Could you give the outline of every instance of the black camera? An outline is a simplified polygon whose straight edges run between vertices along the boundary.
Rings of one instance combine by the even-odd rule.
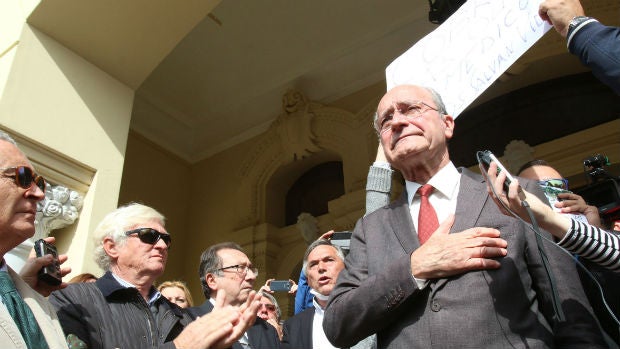
[[[38,273],[38,278],[43,281],[50,285],[57,286],[61,284],[62,280],[57,250],[55,246],[48,243],[42,239],[40,239],[34,242],[34,247],[37,257],[41,257],[50,253],[53,257],[53,263],[49,265],[42,268]]]
[[[603,166],[609,166],[610,164],[608,157],[601,154],[597,154],[583,160],[584,171],[590,182],[586,187],[576,190],[575,193],[583,197],[588,204],[596,206],[603,218],[609,213],[615,212],[620,206],[620,179],[612,175],[605,170]]]

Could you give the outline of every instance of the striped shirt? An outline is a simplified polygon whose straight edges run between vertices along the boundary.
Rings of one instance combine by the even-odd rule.
[[[620,235],[600,229],[596,227],[576,220],[571,218],[572,225],[568,232],[558,244],[569,251],[615,272],[620,272]]]

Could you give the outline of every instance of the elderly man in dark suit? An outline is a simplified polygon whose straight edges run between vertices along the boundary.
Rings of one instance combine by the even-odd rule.
[[[400,170],[406,180],[406,190],[397,201],[359,220],[354,231],[346,264],[330,297],[323,324],[326,335],[335,346],[346,347],[375,332],[379,348],[545,348],[556,347],[593,348],[604,347],[599,330],[580,284],[571,257],[561,252],[551,243],[541,241],[549,261],[544,263],[535,237],[523,223],[502,214],[488,195],[482,177],[465,169],[457,169],[449,159],[448,143],[454,132],[454,118],[447,114],[439,95],[431,89],[403,84],[388,91],[379,103],[375,123],[387,158],[393,168]],[[524,182],[526,189],[542,197],[542,193],[534,182]]]
[[[204,294],[207,299],[201,306],[189,308],[189,313],[195,317],[203,316],[213,311],[216,298],[225,293],[224,305],[238,306],[245,303],[250,295],[254,293],[253,287],[258,271],[253,265],[241,247],[233,242],[224,242],[210,247],[202,253],[200,260],[199,273]],[[280,340],[275,328],[265,320],[255,316],[255,323],[233,344],[232,349],[276,349],[280,347]],[[253,314],[257,314],[258,308]]]

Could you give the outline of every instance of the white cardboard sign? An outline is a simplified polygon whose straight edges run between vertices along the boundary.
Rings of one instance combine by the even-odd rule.
[[[419,41],[412,47],[392,62],[386,69],[386,78],[388,90],[397,85],[410,84],[432,87],[440,93],[449,114],[455,118],[484,91],[527,50],[552,27],[538,16],[538,8],[541,0],[468,0],[438,28]]]

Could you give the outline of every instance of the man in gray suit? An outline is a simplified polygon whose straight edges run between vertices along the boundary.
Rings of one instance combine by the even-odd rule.
[[[323,326],[328,339],[337,347],[349,346],[375,332],[379,348],[584,348],[604,347],[599,330],[578,279],[573,261],[549,242],[542,243],[549,263],[544,264],[536,237],[523,223],[502,214],[487,194],[483,178],[465,169],[457,169],[449,159],[448,143],[454,132],[454,119],[447,113],[439,95],[431,89],[414,86],[398,86],[387,92],[379,104],[375,122],[386,156],[392,167],[400,170],[406,180],[406,190],[397,201],[359,220],[354,231],[345,270],[341,272],[326,309]],[[542,193],[534,182],[524,182],[526,189],[542,197]],[[424,184],[423,197],[417,192]]]

